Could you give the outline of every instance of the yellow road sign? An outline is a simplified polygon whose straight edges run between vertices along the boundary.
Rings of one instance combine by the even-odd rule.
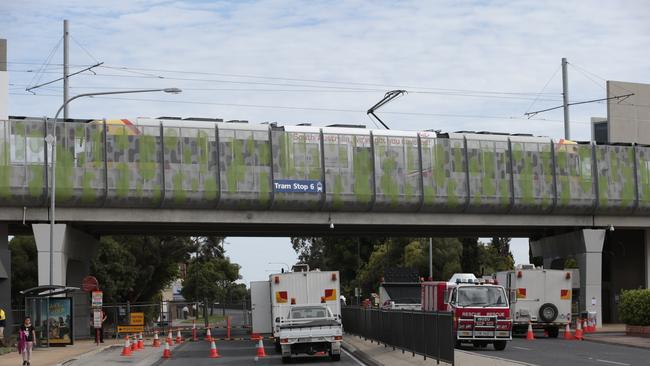
[[[117,332],[120,333],[127,333],[140,332],[144,332],[144,326],[142,325],[137,326],[137,325],[122,326],[118,325],[117,328]]]
[[[144,313],[142,312],[134,312],[130,313],[130,325],[144,325]]]

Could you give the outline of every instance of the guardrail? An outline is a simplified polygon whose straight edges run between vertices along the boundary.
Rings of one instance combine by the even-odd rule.
[[[403,353],[407,351],[415,356],[416,354],[434,359],[439,363],[441,361],[454,364],[454,343],[452,331],[453,321],[452,314],[448,312],[431,312],[368,309],[357,307],[343,307],[342,312],[343,328],[346,333],[357,335],[397,349],[401,349]]]

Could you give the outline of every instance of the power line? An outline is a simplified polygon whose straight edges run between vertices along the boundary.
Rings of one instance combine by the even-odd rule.
[[[45,73],[44,70],[45,65],[49,65],[49,63],[61,44],[63,40],[62,36],[52,49],[39,69],[39,71],[35,74],[30,82],[30,84],[34,84],[39,83],[41,79],[43,74]]]
[[[539,98],[552,80],[554,79],[560,69],[560,66],[558,66],[552,75],[547,81],[544,86],[533,101],[529,106],[524,114],[528,113],[533,106],[539,99]]]
[[[316,107],[287,106],[229,103],[223,103],[199,101],[166,100],[158,99],[139,98],[117,97],[94,97],[91,99],[107,99],[131,101],[154,102],[169,104],[169,103],[180,104],[207,105],[211,105],[252,108],[291,110],[322,111],[331,112],[358,113],[366,113],[366,111],[361,110],[336,108]],[[519,116],[472,115],[468,114],[435,113],[417,112],[384,111],[385,114],[421,116],[436,117],[465,118],[480,118],[487,119],[539,121],[550,122],[564,122],[561,120],[557,120],[541,118],[534,118],[530,119]],[[8,93],[13,95],[28,96],[55,97],[60,97],[60,94],[42,94],[34,95],[26,94]],[[591,122],[581,122],[579,121],[574,123],[589,124]]]

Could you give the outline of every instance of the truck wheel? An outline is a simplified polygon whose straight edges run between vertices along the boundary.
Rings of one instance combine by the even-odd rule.
[[[282,359],[282,363],[286,364],[291,363],[291,356],[283,356]]]
[[[333,354],[331,355],[330,356],[331,360],[336,362],[340,361],[341,355],[339,354]]]
[[[539,311],[539,315],[540,319],[544,322],[552,322],[556,319],[558,315],[558,311],[557,307],[553,304],[549,303],[544,303],[546,304],[541,305]]]
[[[559,334],[559,328],[557,327],[550,327],[552,328],[547,328],[547,330],[549,338],[557,338]]]
[[[506,347],[507,342],[505,341],[494,341],[493,345],[495,350],[499,351],[503,351]]]

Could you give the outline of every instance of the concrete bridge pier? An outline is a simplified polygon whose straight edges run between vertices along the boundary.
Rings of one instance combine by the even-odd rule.
[[[544,268],[550,268],[563,269],[564,259],[571,257],[575,258],[578,263],[580,274],[580,311],[596,311],[598,315],[598,327],[602,326],[603,315],[602,308],[602,276],[603,248],[606,230],[598,229],[584,229],[568,233],[547,237],[534,241],[529,241],[533,257],[542,257],[544,261]]]
[[[90,261],[94,258],[99,245],[99,239],[65,224],[55,224],[53,247],[53,261],[52,284],[77,287],[81,287],[83,278],[90,273]],[[50,281],[50,224],[32,224],[38,254],[38,285],[48,285]],[[89,321],[90,317],[90,295],[82,291],[76,291],[69,294],[73,297],[74,305],[74,339],[90,337]]]
[[[95,256],[99,243],[99,239],[65,224],[55,224],[54,233],[54,240],[52,244],[52,261],[53,265],[52,278],[52,285],[59,285],[80,287],[83,277],[89,274],[91,259]],[[38,285],[48,285],[50,281],[50,224],[33,224],[32,226],[38,254]]]
[[[6,324],[4,332],[4,336],[7,337],[11,335],[13,320],[11,308],[11,253],[8,244],[8,225],[0,222],[0,307],[5,311],[6,319]]]

